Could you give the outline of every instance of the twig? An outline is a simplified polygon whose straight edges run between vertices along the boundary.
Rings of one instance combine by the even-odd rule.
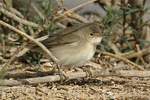
[[[11,62],[10,65],[14,62],[20,57],[26,53],[28,50],[29,52],[29,48],[24,48],[23,50],[19,52]],[[37,41],[42,41],[48,38],[48,36],[45,36],[38,38]]]
[[[5,62],[7,62],[7,60],[0,56],[0,61]],[[1,67],[0,69],[1,71]]]
[[[123,32],[123,36],[125,36],[125,32],[126,28],[125,30],[126,17],[126,13],[125,15],[126,11],[127,10],[123,9],[124,13],[123,14],[123,27],[124,25]],[[124,1],[124,8],[125,6],[125,0]]]
[[[37,76],[38,77],[47,75],[51,75],[58,72],[58,70],[56,69],[52,69],[54,70],[47,71],[41,72],[43,71],[37,71],[37,69],[35,73],[27,71],[28,72],[23,72],[13,73],[9,72],[11,73],[8,72],[6,73],[5,78],[18,78],[16,79],[24,77],[30,77]],[[8,71],[14,70],[12,69],[8,69]]]
[[[21,51],[22,48],[26,46],[29,41],[27,41],[23,43],[15,52],[9,60],[4,66],[0,72],[2,72],[8,65],[9,67],[9,65],[14,58],[17,54],[20,50]],[[34,33],[36,34],[31,35],[33,36],[30,38],[34,39],[32,37],[33,37],[34,37],[42,31],[45,29],[43,28],[46,28],[53,19],[55,16],[54,14],[57,14],[59,12],[56,10],[50,19],[42,26]],[[53,59],[56,64],[57,62],[59,61],[54,59]],[[63,1],[64,0],[61,0],[61,4],[60,2],[61,5],[58,6],[60,7],[61,6]],[[57,8],[59,9],[61,8]],[[47,47],[43,47],[45,48]],[[49,50],[48,52],[50,52]],[[48,49],[46,49],[46,50],[47,50]]]
[[[142,29],[141,25],[143,21],[142,20],[143,15],[144,11],[144,7],[146,0],[143,0],[143,4],[140,14],[140,20],[139,24],[138,31],[136,38],[134,47],[136,47],[136,45],[138,41],[140,34],[141,29]]]
[[[32,22],[30,22],[26,20],[22,19],[17,16],[2,8],[1,7],[0,12],[1,12],[7,16],[8,17],[16,21],[25,25],[31,26],[34,27],[38,27],[38,25]]]
[[[113,54],[106,52],[102,52],[102,54],[108,55],[116,58],[124,61],[133,65],[134,66],[138,67],[140,70],[145,71],[145,69],[144,69],[140,66],[134,63],[129,60],[119,56],[117,56]]]
[[[43,15],[34,4],[35,3],[31,3],[31,5],[33,8],[42,19],[45,20],[44,16]],[[66,26],[60,23],[57,23],[58,26],[64,28],[66,28]]]
[[[139,54],[135,62],[137,64],[142,55],[140,54]],[[138,45],[136,45],[137,49],[137,52],[140,52],[140,49]]]
[[[20,12],[15,9],[11,7],[9,7],[8,10],[12,13],[17,15],[21,18],[23,19],[23,16]],[[8,5],[9,4],[9,0],[4,0],[5,4]],[[2,3],[0,3],[0,6],[3,7]]]
[[[33,29],[31,28],[33,27],[28,26],[29,31],[30,35],[33,35],[34,33]]]
[[[22,18],[23,20],[24,17],[20,12],[15,9],[11,7],[8,9],[11,13],[18,15],[21,19]],[[34,34],[34,32],[30,26],[27,27],[30,29],[29,31],[32,36]],[[22,24],[20,22],[21,25],[18,25],[18,27],[21,31],[25,32],[23,28],[21,26]],[[17,60],[18,57],[15,57],[17,58],[13,60]],[[14,62],[9,63],[12,64]],[[0,2],[0,4],[1,4],[1,3]],[[27,50],[26,49],[26,51],[27,51]],[[26,53],[26,52],[25,51],[25,53]],[[14,53],[14,55],[15,55],[15,54]]]
[[[57,17],[54,17],[57,15],[54,15],[58,13],[58,10],[55,11],[52,16],[43,26],[38,29],[32,37],[34,37],[42,31],[43,31],[43,29],[47,27],[52,20],[60,18],[66,14],[71,12],[73,10],[77,9],[77,8],[85,5],[92,2],[96,1],[97,0],[94,0],[90,1],[81,5],[78,6],[72,9]],[[26,41],[28,42],[25,42],[20,46],[9,60],[5,65],[3,68],[3,69],[7,67],[7,65],[8,67],[10,63],[19,51],[30,41]],[[58,8],[59,10],[62,5],[63,1],[64,0],[61,0],[61,2]],[[53,59],[56,64],[58,62],[54,60],[56,59]],[[32,39],[34,38],[29,37]],[[49,51],[48,50],[48,52],[49,52]]]
[[[60,79],[59,75],[55,75],[53,76],[49,76],[34,78],[23,79],[15,80],[2,80],[0,81],[0,85],[5,85],[10,86],[24,84],[35,84],[49,82],[55,82],[60,80]],[[130,77],[150,77],[150,71],[133,71],[121,70],[114,72],[116,73],[106,70],[101,70],[97,71],[92,71],[92,76],[96,77],[97,76],[115,76]],[[75,73],[71,73],[65,75],[70,79],[73,79],[86,77],[86,72],[77,72]]]
[[[67,14],[69,18],[70,17],[73,18],[81,22],[85,23],[90,22],[88,20],[79,15],[74,13],[74,12]],[[69,11],[66,7],[65,10]]]
[[[125,29],[126,17],[126,13],[125,15],[126,11],[125,8],[124,9],[123,10],[123,38],[125,36],[125,32],[126,28]],[[123,47],[123,42],[125,41],[122,41],[121,48]],[[125,7],[125,1],[126,0],[123,1],[124,5],[124,8]]]
[[[88,20],[79,15],[74,13],[74,16],[68,16],[71,17],[81,22],[85,23],[90,22]]]
[[[124,53],[118,54],[115,55],[118,56],[125,57],[130,55],[136,52],[137,51],[132,50],[132,51]],[[106,59],[113,58],[110,56],[105,56],[102,58]]]
[[[142,56],[141,58],[140,58],[145,68],[148,69],[148,68]]]
[[[120,54],[120,52],[117,46],[111,41],[108,42],[108,47],[113,50],[114,53],[116,54]]]
[[[133,80],[125,78],[122,78],[122,79],[118,77],[114,77],[110,80],[112,80],[117,83],[120,82],[121,83],[125,82],[126,83],[133,83],[133,82],[141,84],[146,84],[150,85],[150,81],[144,80]]]
[[[11,7],[8,9],[11,13],[12,12],[18,16],[19,17],[23,19],[24,17],[19,11]]]
[[[29,11],[29,8],[31,4],[31,0],[29,0],[29,4],[28,4],[26,12],[24,16],[24,20],[26,18]]]
[[[23,20],[24,16],[18,11],[17,10],[11,7],[8,9],[12,13],[19,16],[20,18],[22,18]],[[18,25],[18,27],[21,31],[25,32],[24,29],[22,28],[23,25],[20,22],[21,25]],[[5,0],[5,2],[8,2],[8,0]],[[6,5],[9,3],[6,3]],[[33,30],[31,29],[31,30]],[[21,25],[22,25],[22,26]],[[29,27],[30,27],[30,26]],[[31,31],[30,32],[31,32]]]
[[[6,52],[5,40],[2,40],[3,52],[4,55]]]
[[[57,19],[71,12],[76,9],[78,9],[78,8],[88,4],[93,2],[98,0],[92,0],[88,2],[87,2],[76,7],[68,11],[67,11],[63,14],[55,18],[56,19]]]
[[[21,26],[21,25],[16,26],[18,27],[18,29],[25,33],[25,31]]]
[[[39,16],[40,18],[44,20],[45,19],[43,15],[34,4],[35,3],[31,3],[31,5],[36,12]]]
[[[150,52],[150,48],[146,48],[148,49],[144,49],[139,52],[134,52],[136,53],[132,52],[134,53],[126,56],[122,56],[125,57],[123,58],[130,59],[134,57],[138,57],[139,54],[141,54],[141,51],[143,55],[149,54]],[[120,59],[114,59],[110,60],[110,62],[113,62],[120,61]]]
[[[148,69],[144,60],[142,56],[143,56],[143,52],[141,52],[138,56],[135,62],[137,64],[139,60],[139,58],[142,62],[145,68]],[[139,46],[137,45],[136,44],[137,50],[138,53],[140,50]]]
[[[36,87],[36,91],[37,90],[47,95],[48,95],[48,93],[44,91],[40,88],[38,87]]]
[[[54,63],[58,63],[57,57],[56,59],[52,54],[43,44],[36,40],[32,37],[31,37],[23,32],[19,30],[4,22],[0,20],[0,23],[4,26],[5,26],[18,33],[31,40],[41,47],[49,56],[51,58],[56,62]],[[6,69],[5,68],[4,66],[2,70]]]

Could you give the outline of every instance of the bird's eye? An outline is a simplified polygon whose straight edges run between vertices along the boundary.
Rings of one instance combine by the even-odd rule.
[[[91,33],[90,32],[90,36],[93,36],[95,34]]]

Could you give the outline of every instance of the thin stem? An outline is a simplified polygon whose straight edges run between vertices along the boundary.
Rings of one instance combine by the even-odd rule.
[[[29,11],[29,8],[31,4],[31,0],[29,0],[29,4],[28,4],[26,12],[24,16],[24,20],[26,18]]]
[[[123,32],[123,37],[125,36],[125,32],[126,28],[125,30],[126,17],[126,13],[125,15],[126,11],[127,10],[123,9],[124,12],[123,17],[123,27],[124,25]],[[125,0],[124,1],[124,8],[125,6]]]
[[[136,47],[137,42],[138,44],[138,38],[139,40],[140,33],[142,29],[141,24],[142,24],[142,20],[144,9],[145,4],[146,0],[143,1],[143,6],[140,13],[140,21],[138,29],[138,31],[135,43],[134,47]]]
[[[125,8],[123,9],[123,27],[124,25],[123,30],[123,38],[125,36],[125,32],[126,28],[125,29],[126,17],[126,13],[125,15],[126,11]],[[121,43],[121,49],[123,46],[123,39]],[[126,0],[123,1],[124,5],[124,8],[125,7],[125,1]]]
[[[104,24],[105,27],[109,18],[107,18]],[[102,33],[103,33],[105,28],[102,28]]]

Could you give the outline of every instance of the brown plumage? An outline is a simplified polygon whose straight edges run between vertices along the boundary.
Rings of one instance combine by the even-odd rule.
[[[96,46],[101,42],[103,35],[100,30],[99,26],[97,24],[93,23],[82,23],[84,24],[80,24],[73,26],[69,27],[57,33],[53,34],[50,35],[49,38],[41,42],[53,53],[53,55],[59,60],[59,64],[62,66],[68,67],[71,68],[79,67],[83,66],[86,62],[90,61],[94,54],[96,49]],[[31,43],[32,44],[28,44],[27,47],[34,51],[37,51],[45,53],[40,47],[36,45]],[[47,55],[46,57],[48,57]]]

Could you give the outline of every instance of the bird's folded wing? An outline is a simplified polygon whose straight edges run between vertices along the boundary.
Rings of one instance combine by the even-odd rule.
[[[57,33],[53,34],[50,35],[49,38],[43,41],[42,40],[42,44],[43,44],[48,48],[49,48],[60,45],[68,44],[80,41],[81,39],[80,34],[79,36],[80,32],[80,29],[84,28],[94,23],[83,23],[81,24],[80,24],[66,28],[67,29],[64,29],[61,31]],[[30,48],[35,48],[39,47],[39,46],[33,43],[30,43],[26,46]]]

